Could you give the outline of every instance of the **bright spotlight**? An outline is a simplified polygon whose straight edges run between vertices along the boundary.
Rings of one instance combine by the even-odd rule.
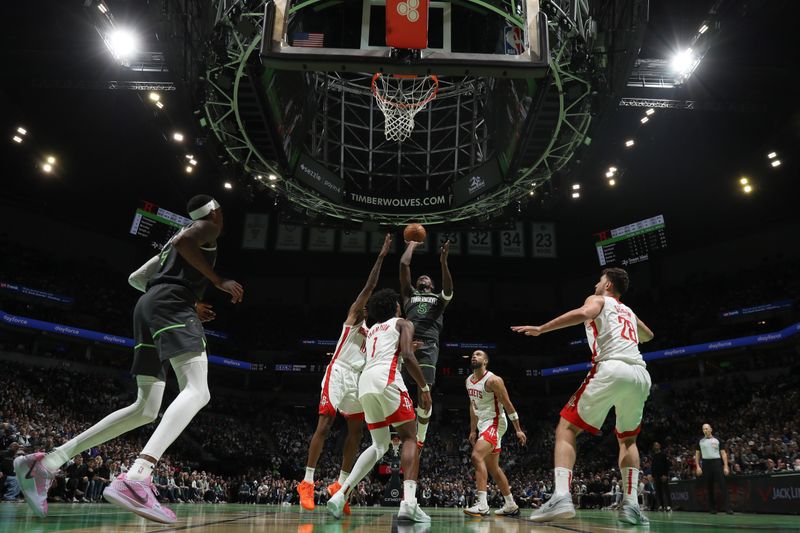
[[[608,178],[612,178],[614,176],[614,172],[610,171],[609,171],[604,175]]]
[[[23,127],[18,127],[16,131],[21,135],[23,135],[23,136],[27,134],[27,130]]]
[[[154,102],[158,102],[160,100],[160,96],[159,93],[155,92],[150,92],[149,95],[148,94],[150,100]]]
[[[277,180],[277,176],[273,174],[270,174],[268,178],[271,181],[275,181]]]
[[[781,165],[781,161],[778,159],[776,159],[772,161],[771,164],[772,167],[777,167]]]
[[[48,163],[46,163],[42,165],[42,170],[46,173],[50,173],[53,169],[53,168],[52,164]]]
[[[572,186],[572,190],[577,191],[575,190],[580,190],[580,184],[573,184]]]
[[[188,173],[192,173],[193,169],[193,167],[189,165],[188,164],[185,168],[185,172]]]
[[[753,189],[751,185],[747,185],[743,187],[743,191],[747,194],[749,194],[751,193]]]
[[[270,185],[271,187],[271,188],[275,189],[276,187],[276,186],[274,183]]]
[[[534,192],[532,189],[529,193],[529,196],[534,196]]]
[[[653,115],[655,112],[656,111],[652,108],[650,108],[646,111],[646,115],[649,116]]]
[[[571,195],[573,199],[577,199],[580,198],[580,194],[579,192],[575,192]]]
[[[698,31],[700,35],[704,33],[709,29],[707,25],[705,24],[703,24]]]
[[[197,165],[197,161],[195,159],[192,159],[188,161],[191,166],[195,166]]]
[[[54,165],[56,162],[56,158],[53,156],[47,156],[46,160],[48,164]]]
[[[614,166],[610,166],[608,170],[610,171],[608,172],[616,173],[618,169]]]
[[[773,151],[767,154],[768,159],[774,159],[776,156],[777,158],[777,153]],[[20,131],[18,128],[18,132]],[[24,132],[20,132],[23,133],[24,135]]]
[[[224,184],[224,188],[229,190],[233,188],[233,185],[229,182],[225,182]]]
[[[182,133],[178,132],[174,132],[172,137],[174,138],[172,139],[178,142],[182,142],[184,140],[184,136]]]
[[[739,181],[741,185],[747,185],[749,182],[748,178],[744,177],[741,177]]]
[[[634,146],[635,143],[633,139],[630,139],[626,141],[625,144],[626,147],[630,147]]]
[[[126,60],[136,53],[138,49],[138,38],[132,31],[125,29],[115,29],[108,36],[107,42],[111,52],[115,57],[121,60]]]
[[[108,8],[102,3],[99,3],[97,7],[98,7],[98,9],[101,13],[105,14],[108,12]]]
[[[194,156],[191,154],[186,154],[185,157],[187,159],[194,159]]]
[[[613,187],[614,186],[616,185],[616,181],[615,179],[611,179],[608,181],[608,185]]]
[[[23,140],[21,136],[16,135],[12,137],[12,140],[17,143],[22,143]]]
[[[650,119],[646,116],[640,119],[640,122],[643,124],[647,123],[649,120]]]
[[[671,69],[682,77],[687,77],[693,70],[696,65],[697,61],[690,48],[674,55],[671,62]]]

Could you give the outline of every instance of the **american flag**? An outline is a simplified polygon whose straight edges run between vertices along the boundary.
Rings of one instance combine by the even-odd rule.
[[[294,33],[292,36],[292,46],[299,47],[311,47],[322,48],[324,44],[324,33]]]

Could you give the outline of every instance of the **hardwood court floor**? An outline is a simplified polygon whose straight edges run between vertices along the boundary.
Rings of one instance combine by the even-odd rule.
[[[800,516],[739,514],[735,515],[695,513],[649,513],[651,524],[648,529],[623,526],[617,522],[613,513],[606,511],[580,511],[575,519],[546,525],[534,524],[521,519],[495,518],[474,519],[464,515],[460,509],[428,509],[433,521],[430,526],[398,524],[395,517],[396,508],[354,508],[351,516],[339,521],[332,519],[321,505],[315,512],[300,511],[298,506],[288,507],[257,505],[173,505],[180,521],[175,526],[166,526],[148,521],[107,504],[52,504],[47,519],[35,519],[25,504],[5,504],[0,504],[0,533],[34,533],[57,532],[91,533],[134,532],[159,533],[175,532],[208,533],[280,532],[303,533],[420,533],[424,532],[437,533],[556,533],[573,532],[584,533],[625,531],[676,532],[800,532]]]

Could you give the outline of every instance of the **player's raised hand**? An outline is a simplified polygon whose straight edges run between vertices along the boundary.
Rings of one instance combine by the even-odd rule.
[[[422,244],[422,242],[414,241],[406,241],[407,247],[407,249],[414,249],[421,244]]]
[[[516,431],[516,435],[520,444],[520,445],[525,446],[527,442],[527,437],[525,433],[521,430],[520,431]]]
[[[424,410],[428,410],[432,404],[432,399],[430,391],[421,392],[419,396],[419,407]]]
[[[195,307],[198,317],[203,323],[211,321],[215,319],[216,315],[213,310],[212,305],[202,302],[196,302]]]
[[[543,332],[541,326],[512,326],[511,329],[515,332],[524,334],[528,336],[540,336]]]
[[[471,445],[474,446],[477,440],[477,432],[475,431],[471,431],[469,436],[468,439]]]
[[[450,242],[448,238],[443,244],[440,251],[440,262],[445,263],[446,263],[448,258]]]
[[[385,257],[388,253],[390,250],[392,242],[392,235],[389,233],[387,233],[382,247],[379,254],[380,257]]]
[[[234,280],[227,279],[223,279],[216,287],[224,292],[228,293],[232,296],[231,303],[240,303],[243,298],[243,287],[239,283]]]

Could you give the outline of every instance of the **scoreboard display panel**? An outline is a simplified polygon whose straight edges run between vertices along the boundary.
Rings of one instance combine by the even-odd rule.
[[[660,215],[620,227],[608,230],[595,234],[596,241],[595,245],[599,261],[601,266],[612,265],[620,265],[625,266],[649,260],[651,252],[665,248],[667,244],[666,237],[664,215]]]
[[[143,201],[138,209],[136,209],[130,230],[130,234],[147,239],[152,247],[159,249],[164,246],[173,235],[179,230],[190,223],[190,219],[160,207],[152,202]]]

